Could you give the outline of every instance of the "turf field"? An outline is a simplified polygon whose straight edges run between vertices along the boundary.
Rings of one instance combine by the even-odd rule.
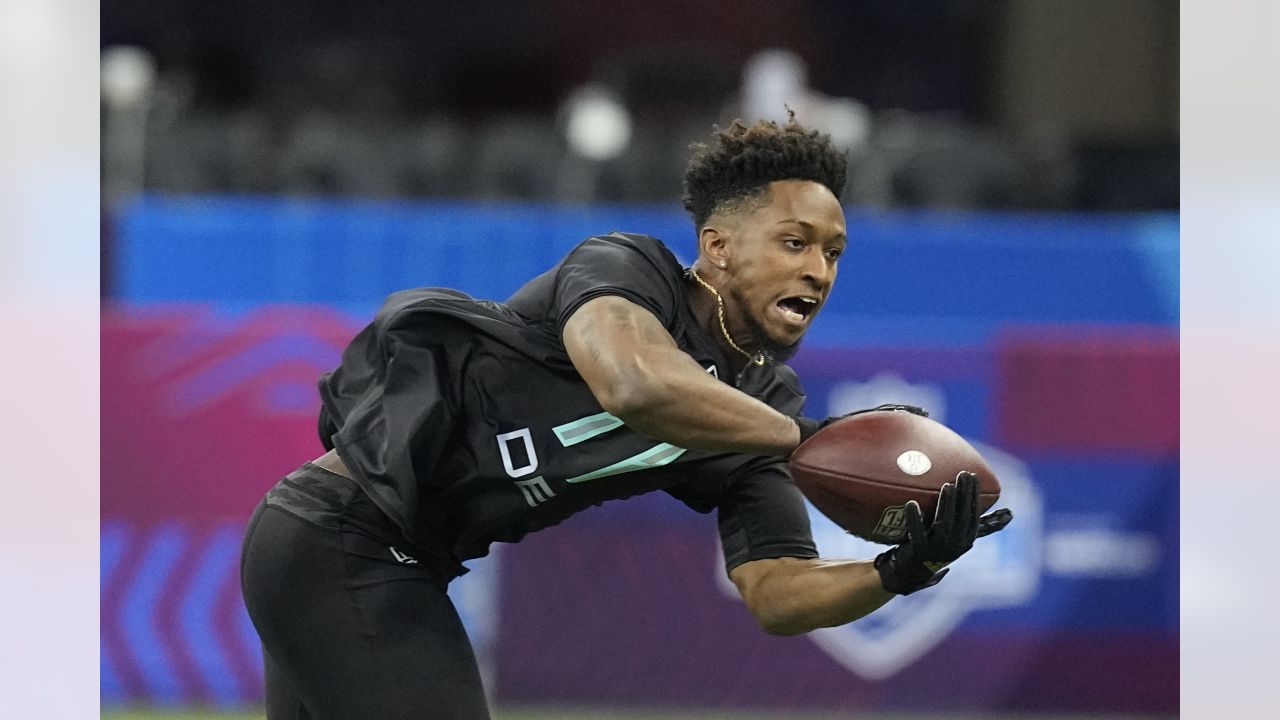
[[[563,710],[547,709],[527,710],[493,710],[493,720],[673,720],[677,718],[684,720],[825,720],[837,717],[832,715],[778,715],[695,713],[677,711],[661,712],[631,712],[611,710]],[[265,716],[260,712],[228,713],[216,712],[104,711],[102,715],[103,720],[261,720]]]
[[[823,720],[848,720],[848,713],[789,714],[713,713],[674,710],[666,711],[636,711],[540,708],[497,710],[493,712],[493,720]],[[936,715],[858,715],[863,720],[958,720],[1139,720],[1164,720],[1165,716],[1103,715],[1076,716],[1070,715]],[[262,720],[265,716],[260,712],[165,711],[151,710],[114,710],[102,712],[102,720]]]
[[[493,710],[493,720],[673,720],[677,718],[684,720],[825,720],[837,717],[832,715],[775,715],[704,713],[694,713],[678,711],[658,712],[632,712],[612,710],[589,710],[525,709],[521,710]],[[235,713],[190,711],[184,712],[151,711],[103,711],[102,720],[262,720],[265,716],[260,712]]]

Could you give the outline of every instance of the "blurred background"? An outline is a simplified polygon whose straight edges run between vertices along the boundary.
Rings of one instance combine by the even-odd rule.
[[[1019,520],[963,560],[945,583],[851,625],[784,640],[759,633],[724,577],[713,521],[657,496],[604,506],[479,560],[450,590],[472,631],[497,717],[1174,716],[1178,713],[1178,504],[1179,458],[1178,3],[1169,1],[709,2],[379,3],[369,6],[286,0],[276,3],[109,0],[101,16],[101,698],[108,717],[253,714],[261,699],[260,654],[238,593],[237,552],[244,519],[274,479],[322,452],[315,434],[316,382],[389,291],[442,284],[500,300],[586,236],[617,229],[656,235],[691,262],[695,235],[677,200],[689,143],[736,118],[784,118],[787,106],[849,151],[850,181],[843,196],[851,241],[837,290],[795,361],[816,417],[888,401],[918,403],[984,449]],[[873,554],[811,512],[823,555]]]

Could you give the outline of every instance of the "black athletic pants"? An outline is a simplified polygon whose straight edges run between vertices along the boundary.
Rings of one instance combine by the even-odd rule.
[[[242,552],[241,581],[247,609],[264,647],[267,719],[272,720],[419,720],[427,718],[489,718],[475,655],[446,589],[450,574],[425,551],[408,544],[362,490],[352,481],[309,464],[279,482],[256,509],[249,522]]]

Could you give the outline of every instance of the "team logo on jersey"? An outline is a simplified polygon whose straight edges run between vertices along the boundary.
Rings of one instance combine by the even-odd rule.
[[[706,367],[706,372],[715,378],[719,379],[717,367],[713,362]]]

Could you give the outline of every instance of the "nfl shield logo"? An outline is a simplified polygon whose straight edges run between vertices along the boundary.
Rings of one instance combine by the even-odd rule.
[[[906,524],[905,517],[905,506],[893,506],[886,509],[872,533],[876,538],[881,539],[888,543],[898,543],[905,537]],[[809,508],[812,524],[814,509],[810,504]]]

